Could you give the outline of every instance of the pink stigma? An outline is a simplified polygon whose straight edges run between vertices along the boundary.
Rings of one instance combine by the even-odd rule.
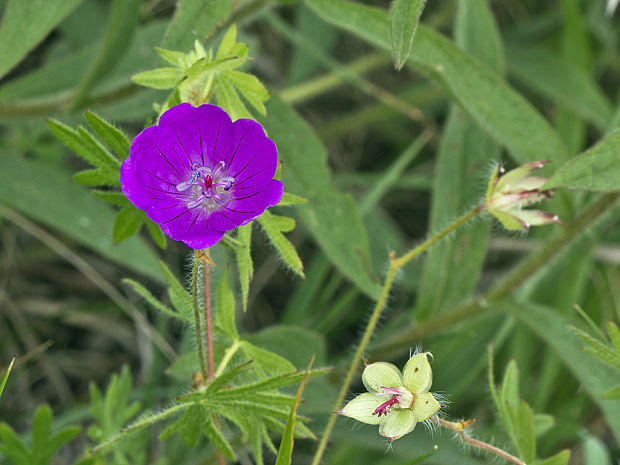
[[[204,184],[205,189],[209,189],[212,188],[213,184],[213,181],[211,176],[210,175],[206,175],[205,177]]]
[[[398,403],[398,400],[396,395],[390,399],[382,404],[378,407],[376,409],[373,413],[374,416],[376,414],[379,418],[383,415],[385,415],[390,412],[390,410],[393,405]]]

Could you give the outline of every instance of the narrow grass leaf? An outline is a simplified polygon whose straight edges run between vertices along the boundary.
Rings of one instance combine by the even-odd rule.
[[[138,21],[142,0],[113,0],[110,6],[105,31],[97,54],[89,70],[75,90],[71,104],[72,109],[78,108],[84,104],[94,86],[109,74],[129,48],[127,44],[131,43]]]
[[[402,69],[410,53],[413,43],[415,34],[419,20],[425,6],[426,0],[393,0],[389,10],[389,18],[391,45],[391,52],[395,67],[398,70]]]
[[[314,358],[312,358],[308,366],[304,377],[298,388],[294,403],[290,411],[280,445],[275,465],[290,465],[292,461],[292,455],[294,444],[294,433],[297,419],[296,415],[297,409],[301,401],[302,394],[309,378],[310,370],[314,362]]]
[[[217,25],[225,19],[232,12],[232,0],[180,0],[176,2],[176,9],[163,41],[162,47],[171,50],[190,50],[195,40],[202,41],[213,33]]]
[[[70,13],[80,4],[82,0],[9,0],[4,11],[0,28],[0,77],[2,77],[16,65],[35,47]]]
[[[14,356],[6,370],[2,380],[0,383],[0,396],[1,398],[4,389],[8,380],[10,373],[15,361],[15,357]]]
[[[161,282],[164,278],[157,265],[157,258],[151,247],[139,238],[131,238],[121,244],[113,245],[112,230],[116,213],[112,208],[90,195],[87,190],[73,182],[69,173],[48,164],[20,158],[2,152],[2,168],[0,172],[0,202],[43,224],[104,256],[118,263]],[[29,182],[23,182],[24,173],[28,173]]]
[[[448,39],[420,24],[416,33],[415,43],[407,63],[426,75],[443,89],[470,114],[473,119],[499,143],[505,145],[516,161],[522,163],[539,160],[542,152],[548,159],[564,159],[565,147],[557,134],[543,117],[526,100],[507,85],[498,74],[488,69],[459,49]],[[351,32],[383,49],[390,49],[387,13],[381,9],[343,0],[305,0],[315,13],[328,22]]]

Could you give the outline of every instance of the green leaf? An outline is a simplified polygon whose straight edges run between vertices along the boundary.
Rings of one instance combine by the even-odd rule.
[[[582,438],[583,454],[583,461],[584,465],[612,465],[612,458],[605,442],[592,434],[585,433]]]
[[[229,283],[228,276],[228,266],[227,266],[221,276],[217,286],[216,295],[216,303],[215,308],[216,322],[225,333],[233,340],[238,340],[239,336],[237,331],[235,319],[235,300],[234,295]]]
[[[500,32],[488,0],[473,0],[458,3],[455,31],[455,42],[462,49],[474,57],[483,64],[500,75],[504,75],[505,63],[504,51]]]
[[[410,53],[418,24],[425,5],[426,0],[394,0],[391,4],[389,11],[389,20],[392,58],[397,70],[402,69]]]
[[[6,369],[5,373],[1,381],[0,382],[0,396],[1,398],[4,389],[8,380],[10,373],[15,361],[15,357],[14,356],[9,365]]]
[[[48,119],[48,124],[53,133],[60,139],[73,151],[87,162],[96,167],[115,169],[120,168],[120,162],[116,159],[97,141],[87,131],[80,127],[77,131],[54,119]]]
[[[91,127],[95,130],[105,143],[109,145],[116,154],[123,160],[129,155],[130,147],[130,142],[126,135],[119,129],[93,112],[91,111],[85,111],[84,115]]]
[[[68,173],[56,167],[2,153],[2,168],[0,172],[0,202],[47,226],[71,239],[118,263],[161,282],[163,275],[158,269],[156,256],[142,239],[132,238],[116,246],[112,239],[112,231],[116,212],[104,203],[90,195],[88,191],[72,182]],[[28,182],[24,182],[24,173],[28,173]]]
[[[171,309],[162,303],[149,292],[144,286],[137,282],[133,280],[128,278],[123,278],[122,282],[131,286],[133,290],[141,296],[155,309],[170,317],[189,323],[189,321],[185,320],[182,315]]]
[[[75,90],[71,104],[74,109],[83,105],[94,86],[110,73],[127,51],[132,40],[138,21],[142,0],[113,0],[110,6],[105,30],[98,53],[89,70]]]
[[[216,59],[221,59],[229,56],[234,54],[233,50],[237,42],[236,40],[237,36],[237,27],[234,22],[228,29],[225,34],[221,41],[217,52]]]
[[[603,397],[605,399],[620,399],[620,385],[617,386],[611,389],[606,392],[605,393]]]
[[[263,102],[269,98],[269,93],[267,90],[257,77],[253,75],[237,71],[230,71],[226,73],[226,77],[232,84],[236,86],[238,92],[242,94],[253,107],[263,115],[266,115],[266,109]]]
[[[158,89],[168,89],[176,87],[180,83],[184,76],[182,71],[178,68],[158,68],[152,70],[146,71],[133,75],[130,79],[135,83],[147,87]]]
[[[591,148],[566,163],[555,172],[543,187],[543,189],[562,187],[599,191],[611,191],[619,189],[620,169],[620,161],[617,155],[620,150],[620,129],[607,136]]]
[[[280,445],[275,465],[290,465],[292,462],[292,456],[294,444],[294,434],[296,423],[296,415],[297,409],[301,401],[301,397],[308,380],[311,367],[314,361],[314,357],[309,364],[304,377],[298,388],[294,403],[290,411]]]
[[[96,197],[114,205],[122,207],[126,207],[131,205],[131,203],[122,192],[98,190],[92,190],[91,193]]]
[[[213,61],[209,61],[205,58],[198,60],[187,71],[187,78],[191,81],[203,76],[207,76],[211,74],[216,74],[233,69],[242,65],[246,60],[245,58],[231,57],[227,57]],[[227,71],[226,78],[229,78],[229,73]]]
[[[603,362],[612,367],[620,371],[620,352],[613,350],[604,343],[584,332],[574,327],[570,327],[574,332],[578,334],[587,345],[583,348],[584,352],[590,353]]]
[[[480,200],[479,184],[480,166],[486,166],[500,155],[500,147],[457,106],[453,105],[448,114],[447,123],[444,127],[435,164],[435,173],[432,190],[429,234],[439,230]],[[428,252],[422,271],[415,310],[416,318],[422,320],[459,303],[474,290],[482,271],[490,233],[489,221],[479,221],[457,231],[450,240],[439,243]],[[455,35],[457,43],[461,48],[498,73],[502,73],[504,60],[500,37],[487,0],[472,0],[458,3]]]
[[[214,424],[212,419],[207,416],[207,420],[203,426],[203,431],[212,444],[228,458],[234,462],[236,461],[235,455],[231,446],[228,442],[224,437],[220,431]]]
[[[243,399],[247,398],[247,394],[262,391],[270,391],[299,382],[304,378],[305,372],[294,372],[275,375],[269,378],[249,384],[221,391],[218,395],[219,399],[227,400],[236,399]],[[331,368],[314,369],[310,373],[311,378],[325,374],[329,372]]]
[[[594,402],[598,405],[615,437],[620,439],[620,403],[613,400],[604,400],[603,396],[609,389],[610,380],[617,378],[617,372],[592,358],[589,354],[583,353],[581,349],[582,343],[580,338],[566,325],[566,318],[550,308],[529,302],[522,302],[516,303],[508,302],[499,305],[531,329],[548,345],[552,348],[576,378]]]
[[[535,435],[537,438],[543,435],[552,428],[555,424],[555,420],[553,416],[546,414],[534,413],[533,415],[534,429]]]
[[[536,457],[536,444],[534,432],[534,427],[531,410],[526,402],[522,401],[517,410],[513,409],[511,405],[507,406],[511,417],[516,441],[516,445],[520,452],[522,460],[527,463],[532,463]]]
[[[91,153],[95,155],[97,159],[101,161],[99,166],[104,167],[108,167],[114,170],[120,170],[121,162],[113,155],[92,135],[82,126],[78,124],[77,131]]]
[[[230,116],[233,121],[242,118],[254,118],[248,110],[240,98],[234,87],[228,80],[225,75],[215,79],[215,94],[218,105],[224,109]]]
[[[155,47],[155,49],[160,56],[162,58],[170,64],[177,67],[181,64],[185,57],[185,54],[182,52],[164,49],[165,48]]]
[[[115,243],[119,243],[138,233],[143,223],[144,213],[132,205],[120,210],[115,220],[113,231],[113,238]]]
[[[31,465],[31,454],[30,452],[22,440],[17,435],[12,428],[5,423],[0,423],[0,452],[2,452],[13,461],[17,465]]]
[[[235,249],[235,254],[241,289],[243,312],[247,311],[247,304],[250,282],[253,276],[253,264],[251,256],[251,238],[253,221],[248,224],[237,228],[237,239],[242,246]]]
[[[277,354],[268,350],[258,347],[246,341],[242,341],[241,344],[242,349],[250,359],[254,360],[261,369],[270,374],[279,374],[289,372],[295,370],[295,366],[289,362],[289,361]]]
[[[81,0],[9,0],[3,15],[2,22],[0,26],[0,77],[2,77],[18,63],[56,27],[64,18],[80,4]]]
[[[160,266],[169,285],[168,293],[173,306],[180,315],[182,315],[184,319],[191,319],[193,322],[193,308],[192,297],[185,288],[178,280],[172,272],[163,261],[160,261]]]
[[[161,46],[171,50],[190,50],[195,40],[202,41],[213,33],[217,25],[228,17],[232,10],[232,0],[180,0],[176,2],[176,9],[165,37]]]
[[[616,351],[620,352],[620,331],[616,325],[615,323],[610,321],[609,323],[608,321],[608,332],[611,340],[616,350]]]
[[[519,404],[519,388],[518,384],[519,376],[516,362],[513,358],[509,363],[505,371],[502,386],[501,400],[511,404],[515,409]]]
[[[469,113],[473,119],[499,143],[505,145],[515,160],[521,164],[540,159],[543,152],[548,159],[564,159],[566,150],[558,135],[549,124],[527,101],[505,84],[499,75],[485,67],[460,50],[448,39],[420,24],[417,29],[415,43],[408,60],[409,65],[426,74]],[[390,49],[387,13],[381,9],[343,0],[306,0],[306,4],[325,21],[347,30],[385,50]]]
[[[312,129],[286,104],[273,95],[267,105],[269,117],[260,121],[278,147],[278,153],[285,166],[283,177],[288,189],[295,192],[303,192],[309,203],[298,209],[297,213],[301,221],[308,229],[332,263],[347,277],[354,282],[361,291],[374,298],[378,296],[380,288],[375,281],[370,266],[369,241],[356,206],[351,196],[339,192],[332,183],[326,161],[326,150]]]
[[[588,73],[584,69],[572,64],[553,51],[537,48],[525,48],[512,46],[507,49],[509,71],[510,75],[563,107],[568,109],[592,123],[600,130],[604,130],[612,117],[612,107],[604,93]]]
[[[570,457],[570,450],[566,449],[553,456],[541,461],[536,462],[536,465],[567,465],[569,461]]]
[[[242,373],[253,369],[252,363],[253,362],[249,361],[242,364],[236,366],[227,370],[219,376],[214,379],[207,387],[205,393],[207,395],[211,394],[216,393],[220,390],[225,388],[230,382]]]
[[[77,173],[73,176],[73,180],[80,184],[88,186],[94,186],[98,187],[103,186],[115,186],[120,185],[120,172],[106,168],[99,168],[95,169],[85,170]]]
[[[303,264],[294,247],[286,237],[282,233],[283,229],[280,229],[282,222],[277,218],[284,218],[271,215],[268,211],[265,211],[258,221],[265,231],[270,241],[277,251],[280,257],[290,269],[303,278],[305,276],[303,272]],[[286,231],[291,223],[286,223],[284,230]]]
[[[286,206],[304,204],[308,203],[308,199],[302,197],[297,195],[288,193],[289,192],[284,192],[282,198],[282,199],[278,205],[279,206]]]
[[[161,228],[158,224],[154,222],[149,218],[145,216],[145,223],[148,230],[151,236],[155,242],[161,249],[166,250],[166,237]]]

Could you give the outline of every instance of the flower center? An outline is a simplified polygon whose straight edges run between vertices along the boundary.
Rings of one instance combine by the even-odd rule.
[[[189,192],[187,206],[189,208],[193,208],[201,206],[207,210],[214,211],[227,204],[231,199],[232,189],[236,180],[231,176],[226,175],[227,166],[224,161],[220,161],[213,169],[194,162],[191,167],[190,178],[176,185],[177,192]]]
[[[392,406],[397,405],[398,408],[410,408],[413,403],[413,394],[403,386],[396,388],[380,386],[381,391],[377,395],[383,396],[392,394],[392,397],[375,409],[372,415],[376,415],[379,417],[385,415],[391,411]]]

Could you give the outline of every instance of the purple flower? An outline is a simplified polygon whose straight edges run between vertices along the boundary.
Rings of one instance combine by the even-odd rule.
[[[262,214],[266,208],[280,202],[283,191],[282,182],[273,179],[277,163],[276,145],[266,136],[261,125],[251,119],[239,119],[233,123],[227,113],[215,105],[203,105],[196,108],[186,102],[167,110],[161,117],[158,125],[144,129],[132,142],[129,156],[123,163],[121,169],[122,191],[136,207],[143,210],[172,239],[182,241],[193,249],[207,248],[218,242],[226,231],[248,223]]]

